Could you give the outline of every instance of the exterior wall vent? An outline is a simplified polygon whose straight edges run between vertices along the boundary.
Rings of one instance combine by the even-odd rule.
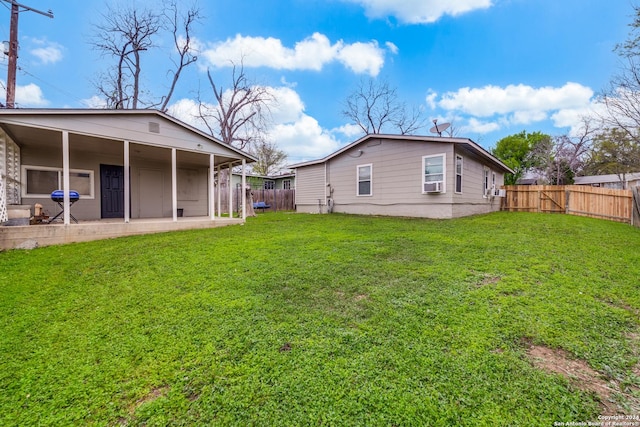
[[[160,124],[157,122],[149,122],[149,132],[154,133],[160,133]]]

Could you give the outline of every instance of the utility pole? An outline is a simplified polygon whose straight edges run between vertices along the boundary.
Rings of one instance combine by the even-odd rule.
[[[18,51],[18,16],[21,11],[32,11],[50,18],[54,17],[51,10],[44,12],[18,3],[14,0],[1,0],[11,4],[10,33],[8,52],[4,53],[8,55],[8,69],[7,76],[6,99],[6,108],[11,109],[15,108],[15,96],[16,78]]]

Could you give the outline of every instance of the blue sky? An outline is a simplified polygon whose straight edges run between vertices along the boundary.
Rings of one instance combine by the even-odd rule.
[[[633,12],[632,0],[324,0],[236,1],[199,0],[205,18],[194,30],[199,52],[198,62],[185,73],[171,104],[170,113],[193,125],[197,98],[207,101],[214,99],[205,73],[208,69],[218,84],[228,87],[230,78],[229,62],[244,59],[246,74],[255,82],[270,89],[279,102],[274,108],[270,137],[288,154],[290,163],[322,157],[361,136],[342,114],[344,101],[363,78],[385,79],[397,92],[402,101],[422,108],[428,125],[419,132],[427,135],[432,120],[453,122],[457,136],[468,137],[489,149],[502,137],[525,130],[546,132],[554,136],[571,132],[582,115],[594,108],[596,95],[605,88],[621,63],[612,48],[627,37]],[[24,4],[40,10],[53,10],[54,20],[29,11],[21,12],[19,30],[20,51],[16,103],[21,108],[82,108],[100,105],[93,82],[111,62],[93,50],[89,42],[107,2],[117,6],[117,0],[20,0]],[[168,83],[169,40],[157,39],[158,49],[143,59],[144,85],[151,93],[163,94]],[[0,0],[0,30],[4,41],[9,39],[9,4]],[[0,61],[0,83],[6,82],[6,57]],[[120,2],[158,8],[159,1]]]

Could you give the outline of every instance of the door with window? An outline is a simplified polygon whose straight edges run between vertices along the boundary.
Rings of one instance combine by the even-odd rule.
[[[101,196],[101,218],[124,218],[124,167],[112,165],[102,165],[101,163],[100,168]]]

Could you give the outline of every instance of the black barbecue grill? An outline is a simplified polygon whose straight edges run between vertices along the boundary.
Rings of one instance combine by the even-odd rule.
[[[60,207],[61,211],[52,218],[49,222],[52,222],[62,215],[64,212],[64,190],[56,190],[51,193],[51,200],[57,203]],[[78,191],[69,191],[69,196],[70,206],[79,200],[80,197]],[[76,223],[78,223],[77,219],[70,213],[70,218]]]

